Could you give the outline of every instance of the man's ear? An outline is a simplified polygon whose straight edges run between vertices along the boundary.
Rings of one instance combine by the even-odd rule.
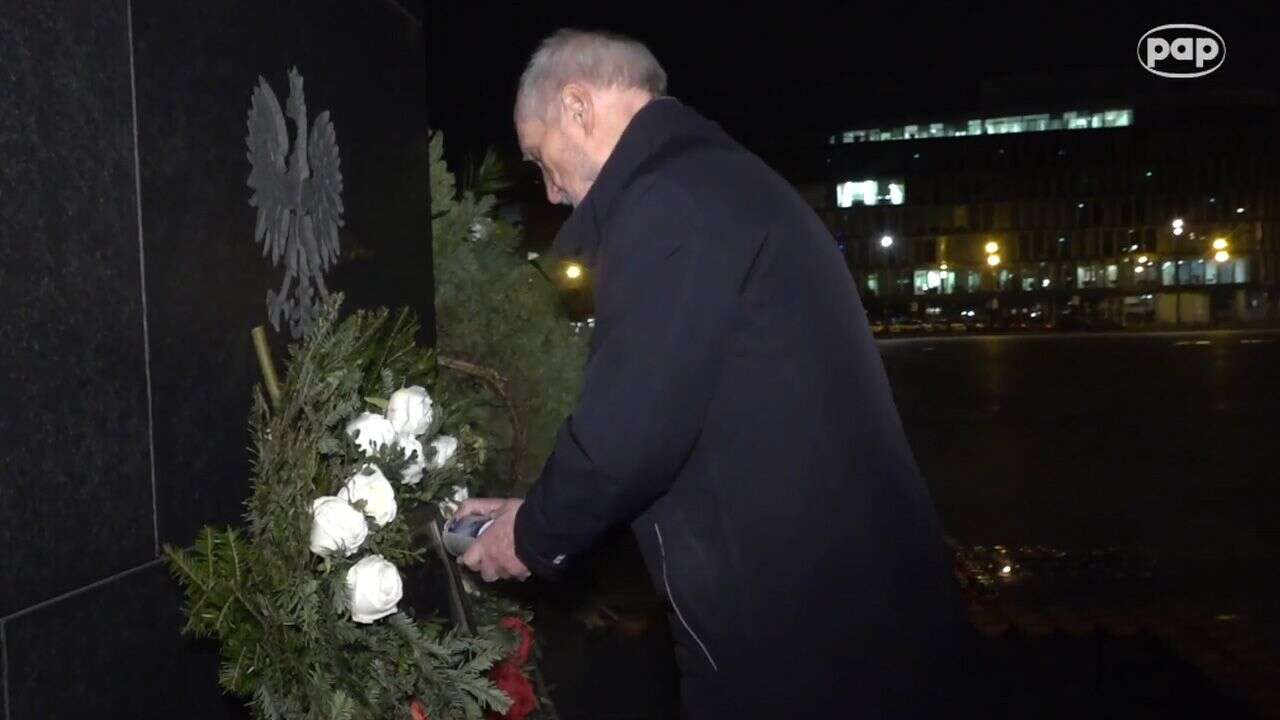
[[[562,119],[585,136],[590,136],[594,128],[594,109],[592,96],[588,89],[582,85],[574,83],[570,83],[563,88],[561,94],[561,107]]]

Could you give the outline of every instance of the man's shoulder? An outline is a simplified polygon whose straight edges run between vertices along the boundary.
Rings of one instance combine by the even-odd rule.
[[[695,187],[686,181],[670,167],[654,166],[634,175],[620,191],[606,222],[611,227],[622,228],[638,222],[645,224],[700,224],[698,194]]]
[[[714,142],[707,138],[692,138],[687,141],[674,141],[656,153],[642,164],[620,190],[617,205],[621,208],[627,207],[644,209],[664,208],[683,213],[688,217],[705,216],[715,207],[721,205],[725,187],[738,182],[734,175],[740,175],[745,159],[752,157],[738,146]]]

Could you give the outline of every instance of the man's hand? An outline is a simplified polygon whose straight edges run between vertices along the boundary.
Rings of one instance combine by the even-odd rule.
[[[457,561],[478,574],[489,583],[501,579],[515,579],[523,581],[530,576],[530,570],[516,557],[514,545],[514,524],[517,512],[524,501],[519,499],[500,499],[478,498],[465,501],[454,514],[454,518],[472,515],[480,515],[495,519],[492,523]]]

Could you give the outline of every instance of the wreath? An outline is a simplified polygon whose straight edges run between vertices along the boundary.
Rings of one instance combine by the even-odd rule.
[[[532,637],[528,613],[509,601],[484,594],[474,599],[474,630],[470,633],[431,614],[420,618],[405,602],[403,572],[427,560],[421,530],[435,521],[436,513],[463,498],[474,471],[484,463],[485,443],[460,420],[459,409],[438,388],[436,355],[413,344],[418,325],[409,312],[359,311],[339,321],[340,294],[326,300],[301,342],[290,348],[284,381],[270,402],[258,387],[250,419],[254,476],[243,529],[204,527],[192,549],[165,548],[171,569],[185,591],[186,633],[220,642],[220,686],[247,699],[255,717],[274,720],[423,718],[526,718],[539,704],[530,681]]]

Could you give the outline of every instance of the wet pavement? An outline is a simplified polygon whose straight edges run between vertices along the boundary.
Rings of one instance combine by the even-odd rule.
[[[881,341],[880,347],[906,429],[948,534],[962,554],[981,559],[994,583],[974,590],[975,618],[991,637],[1146,638],[1148,651],[1129,658],[1131,668],[1194,666],[1223,697],[1240,697],[1268,717],[1280,714],[1280,551],[1280,331],[1224,331],[1220,332],[924,338]],[[1164,716],[1197,717],[1192,703],[1180,702]],[[1136,679],[1129,690],[1140,695]]]
[[[1088,336],[1046,336],[887,341],[880,346],[908,434],[948,533],[962,545],[1048,545],[1075,553],[1117,548],[1148,564],[1160,593],[1214,601],[1216,612],[1280,619],[1280,526],[1280,331]]]
[[[1280,604],[1277,600],[1280,500],[1280,332],[1233,332],[921,338],[884,340],[879,344],[909,437],[965,574],[972,620],[982,634],[988,676],[981,690],[993,700],[983,717],[1142,718],[1280,718]],[[674,718],[675,679],[660,605],[624,537],[604,546],[577,579],[557,588],[525,588],[537,606],[545,673],[561,718]]]

